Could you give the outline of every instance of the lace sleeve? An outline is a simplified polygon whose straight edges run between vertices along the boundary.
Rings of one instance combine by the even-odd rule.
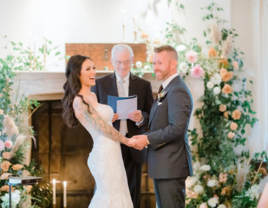
[[[118,141],[126,145],[128,144],[128,139],[126,138],[122,135],[112,126],[105,122],[96,110],[89,104],[89,112],[88,110],[88,106],[83,103],[81,97],[77,97],[74,99],[73,106],[76,118],[81,122],[83,123],[83,119],[84,120],[93,128],[108,138],[115,141]]]

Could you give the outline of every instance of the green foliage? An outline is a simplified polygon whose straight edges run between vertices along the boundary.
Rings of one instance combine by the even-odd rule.
[[[23,94],[20,98],[18,90],[16,96],[11,96],[14,94],[14,90],[11,88],[12,84],[12,79],[16,74],[11,70],[14,69],[13,59],[17,59],[13,56],[9,55],[4,59],[0,58],[0,111],[1,109],[0,118],[0,142],[3,144],[6,140],[10,140],[13,142],[13,146],[10,148],[4,147],[4,149],[0,150],[1,158],[0,163],[6,162],[11,163],[6,173],[10,174],[14,176],[22,176],[23,170],[28,170],[31,176],[42,176],[43,173],[42,170],[36,170],[35,165],[33,161],[28,165],[23,164],[25,157],[26,152],[28,152],[30,147],[30,141],[26,139],[23,135],[28,135],[29,131],[33,134],[32,127],[28,128],[23,125],[25,117],[28,112],[29,108],[34,108],[39,106],[39,103],[35,100],[29,100]],[[50,185],[48,184],[42,188],[39,184],[33,187],[31,195],[34,206],[32,207],[49,207],[52,198]],[[27,194],[22,185],[15,188],[21,191],[21,202],[24,201]],[[15,49],[13,50],[18,50],[22,51],[20,47],[23,47],[22,43],[17,43],[11,42]],[[10,158],[5,159],[3,156],[3,153],[11,153],[15,147],[18,149],[14,149],[14,155]],[[3,179],[5,180],[0,180],[0,188],[8,184],[8,179]],[[13,131],[12,135],[8,135],[3,131],[4,127]],[[19,170],[14,170],[13,167],[15,165],[21,165],[22,168],[19,168]],[[22,143],[18,145],[16,142],[20,136],[21,134]],[[5,122],[9,122],[8,126],[4,126],[4,120],[4,119],[10,119]],[[7,192],[2,190],[0,196],[4,196]],[[0,205],[3,201],[0,198]],[[3,174],[6,171],[1,170]],[[24,59],[20,60],[23,62]]]
[[[60,51],[56,51],[60,48],[57,46],[53,47],[51,41],[45,38],[44,37],[46,44],[46,51],[44,50],[45,48],[45,44],[38,48],[35,59],[33,49],[27,46],[25,46],[21,43],[16,43],[8,40],[8,44],[4,47],[7,49],[8,45],[11,45],[13,52],[15,52],[15,55],[11,54],[9,54],[5,60],[6,65],[13,70],[23,71],[34,70],[43,70],[44,68],[44,55],[48,55],[53,54],[56,56],[60,55]],[[59,61],[63,59],[68,59],[69,57],[68,56],[64,56],[59,58]],[[5,39],[8,37],[6,36],[3,38]]]

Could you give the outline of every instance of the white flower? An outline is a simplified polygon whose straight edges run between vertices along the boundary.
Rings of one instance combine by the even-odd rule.
[[[225,208],[227,207],[223,204],[221,204],[216,208]]]
[[[207,86],[208,89],[212,89],[214,86],[213,82],[209,81],[206,86]]]
[[[181,44],[182,45],[178,45],[176,48],[176,51],[180,52],[186,50],[187,48],[185,45]]]
[[[214,87],[213,91],[215,95],[221,94],[220,93],[221,91],[219,87]]]
[[[194,188],[195,193],[200,194],[202,194],[204,190],[204,188],[200,185],[196,185]]]
[[[0,115],[2,115],[4,111],[1,109],[0,110]]]
[[[216,207],[216,206],[218,203],[218,198],[210,198],[208,201],[209,206],[212,207]]]
[[[199,161],[198,161],[193,164],[193,168],[194,170],[198,170],[199,169],[201,165]]]
[[[182,73],[187,73],[187,72],[189,68],[188,64],[186,62],[182,62],[181,64],[180,62],[179,69],[180,69]]]
[[[245,196],[251,197],[250,198],[250,200],[253,201],[254,199],[258,199],[259,197],[259,191],[258,193],[259,186],[256,184],[252,186],[251,187],[246,193]]]
[[[145,65],[144,68],[145,72],[146,71],[150,69],[150,66],[149,65]]]
[[[209,171],[211,169],[210,165],[204,165],[200,167],[200,170],[205,171]]]
[[[198,178],[193,176],[194,177],[189,177],[191,176],[187,177],[186,182],[185,181],[186,185],[187,189],[188,188],[193,186],[198,180]]]
[[[208,208],[206,203],[202,203],[199,208]]]
[[[7,115],[5,115],[4,118],[3,126],[4,126],[3,132],[7,134],[10,139],[11,139],[11,138],[14,134],[18,134],[19,133],[18,128],[15,123],[13,119],[14,118],[12,118]]]
[[[136,63],[136,67],[139,68],[143,67],[142,66],[142,62],[138,61]]]
[[[11,196],[12,200],[11,205],[12,203],[12,208],[14,208],[19,204],[20,200],[20,191],[18,190],[13,191],[15,192],[11,192]],[[1,202],[1,207],[9,207],[9,193],[7,193],[3,196],[1,196],[2,204]]]
[[[222,79],[220,75],[220,74],[217,73],[215,74],[211,77],[210,81],[214,83],[214,85],[217,85],[221,83]]]
[[[214,179],[210,179],[207,184],[209,187],[213,187],[218,185],[218,181]]]

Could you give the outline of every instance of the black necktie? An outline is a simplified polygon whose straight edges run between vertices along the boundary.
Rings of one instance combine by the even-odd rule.
[[[163,89],[162,83],[161,86],[160,85],[158,93],[156,96],[156,101],[158,98],[158,94],[161,93]]]
[[[162,83],[161,86],[159,88],[158,94],[162,92],[163,88]]]

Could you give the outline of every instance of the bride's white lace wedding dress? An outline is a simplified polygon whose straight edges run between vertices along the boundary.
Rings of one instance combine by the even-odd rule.
[[[88,208],[133,208],[127,181],[126,172],[123,163],[120,146],[119,142],[123,142],[118,135],[119,133],[112,126],[113,109],[108,105],[98,104],[96,108],[91,108],[89,113],[87,109],[88,107],[80,101],[78,102],[74,102],[74,108],[76,117],[92,136],[94,143],[93,148],[88,159],[88,165],[95,180],[97,185],[97,189]]]

